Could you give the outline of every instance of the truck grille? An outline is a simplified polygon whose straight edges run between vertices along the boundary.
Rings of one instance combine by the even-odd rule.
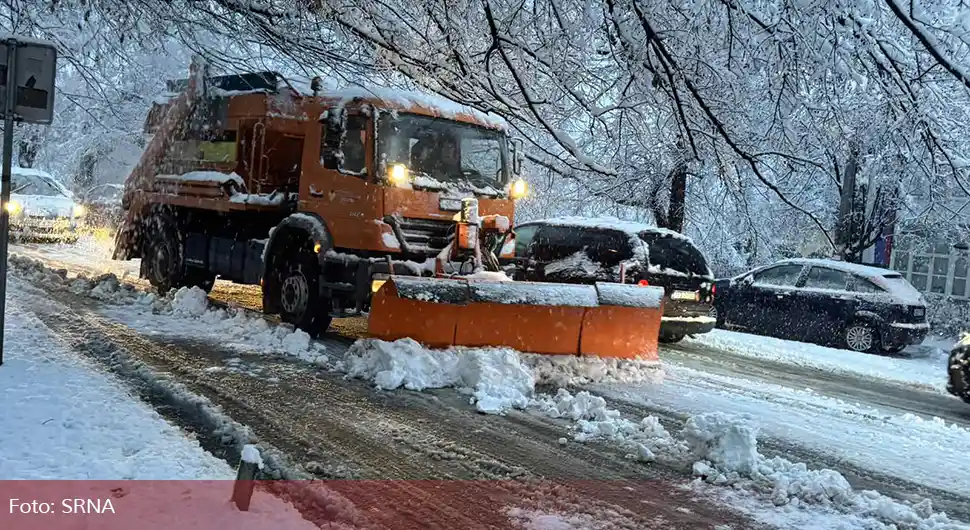
[[[405,241],[402,247],[405,251],[411,253],[431,255],[439,253],[450,241],[454,226],[452,222],[446,221],[410,218],[394,218],[388,221],[390,225],[399,227]]]

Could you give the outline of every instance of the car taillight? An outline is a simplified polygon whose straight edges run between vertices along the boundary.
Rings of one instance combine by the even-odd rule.
[[[711,289],[711,297],[713,298],[716,293],[716,284],[712,284]]]
[[[644,287],[649,286],[649,282],[647,280],[643,279],[641,279],[640,281],[639,279],[638,286]]]

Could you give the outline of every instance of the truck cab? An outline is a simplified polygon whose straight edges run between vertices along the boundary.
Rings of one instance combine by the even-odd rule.
[[[319,90],[300,91],[279,74],[268,72],[211,78],[195,66],[189,79],[169,82],[169,93],[157,100],[146,122],[146,132],[153,135],[140,161],[126,183],[123,205],[126,216],[116,240],[115,259],[142,259],[142,275],[161,291],[193,285],[209,290],[216,278],[263,286],[263,309],[313,333],[326,329],[332,316],[366,311],[375,281],[390,274],[429,275],[444,272],[461,272],[479,246],[457,244],[469,234],[482,237],[487,254],[511,256],[513,245],[509,228],[517,201],[528,192],[520,175],[521,148],[509,138],[504,120],[452,102],[423,94],[372,88],[323,93]]]

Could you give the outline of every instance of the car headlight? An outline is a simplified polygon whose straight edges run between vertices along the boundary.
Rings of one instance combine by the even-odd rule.
[[[83,205],[77,204],[75,204],[73,208],[73,216],[76,217],[81,217],[85,215],[86,213],[86,209]]]
[[[8,201],[5,206],[8,213],[12,215],[16,215],[22,211],[22,206],[18,202],[14,201]]]

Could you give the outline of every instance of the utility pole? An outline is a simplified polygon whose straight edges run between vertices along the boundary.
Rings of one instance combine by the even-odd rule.
[[[0,37],[0,59],[0,78],[3,82],[1,102],[4,114],[4,130],[0,195],[0,365],[3,365],[3,353],[8,254],[9,224],[9,209],[11,186],[14,126],[16,122],[47,124],[52,123],[54,102],[54,83],[56,72],[56,48],[52,43],[28,38],[8,35]]]

